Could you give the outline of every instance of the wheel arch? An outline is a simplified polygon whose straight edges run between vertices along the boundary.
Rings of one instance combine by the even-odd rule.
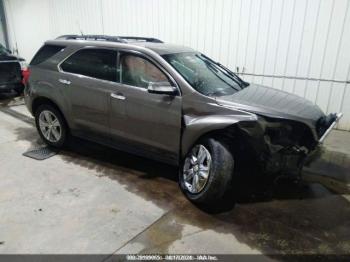
[[[69,128],[69,125],[64,113],[63,112],[56,102],[53,101],[53,100],[43,96],[39,96],[34,99],[32,103],[31,109],[33,113],[34,116],[36,111],[41,105],[43,105],[44,104],[53,106],[54,108],[60,112],[68,128]]]
[[[254,119],[247,119],[247,117],[239,117],[241,118],[230,116],[207,116],[201,117],[194,119],[185,119],[185,127],[182,135],[181,146],[181,159],[183,159],[191,148],[195,145],[195,143],[205,137],[215,137],[219,139],[219,140],[223,140],[231,136],[234,132],[238,124],[242,121],[252,120]]]

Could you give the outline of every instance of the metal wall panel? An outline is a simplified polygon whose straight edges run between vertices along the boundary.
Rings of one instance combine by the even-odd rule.
[[[344,116],[338,128],[350,131],[350,82],[350,14],[350,0],[141,0],[26,0],[4,0],[10,28],[14,33],[10,34],[11,46],[17,45],[21,54],[29,60],[43,41],[64,34],[101,34],[147,36],[159,38],[167,42],[190,46],[205,53],[241,74],[246,80],[267,85],[303,96],[318,104],[326,113],[344,111]]]

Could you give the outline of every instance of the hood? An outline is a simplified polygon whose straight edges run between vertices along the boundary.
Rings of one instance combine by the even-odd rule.
[[[223,106],[232,107],[240,109],[260,115],[269,117],[293,120],[303,122],[309,126],[314,127],[318,119],[325,116],[321,109],[308,100],[294,94],[289,93],[273,88],[255,84],[250,84],[248,87],[232,95],[227,96],[217,97],[217,103]]]

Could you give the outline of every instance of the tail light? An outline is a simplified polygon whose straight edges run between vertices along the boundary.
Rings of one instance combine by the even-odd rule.
[[[30,74],[30,70],[28,68],[24,68],[23,70],[22,68],[22,84],[25,85],[29,82],[28,81]]]
[[[20,61],[21,71],[22,77],[22,81],[21,81],[23,85],[26,85],[28,81],[30,74],[30,73],[27,63],[24,61]]]

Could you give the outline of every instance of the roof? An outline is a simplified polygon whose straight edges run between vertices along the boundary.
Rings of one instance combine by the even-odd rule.
[[[154,38],[143,37],[125,36],[118,36],[96,35],[64,35],[57,38],[53,41],[48,42],[64,42],[75,43],[79,45],[83,44],[83,43],[91,45],[102,46],[115,46],[119,47],[134,46],[146,48],[151,50],[161,55],[176,53],[187,52],[195,52],[192,48],[185,47],[180,45],[167,44],[158,39]]]

